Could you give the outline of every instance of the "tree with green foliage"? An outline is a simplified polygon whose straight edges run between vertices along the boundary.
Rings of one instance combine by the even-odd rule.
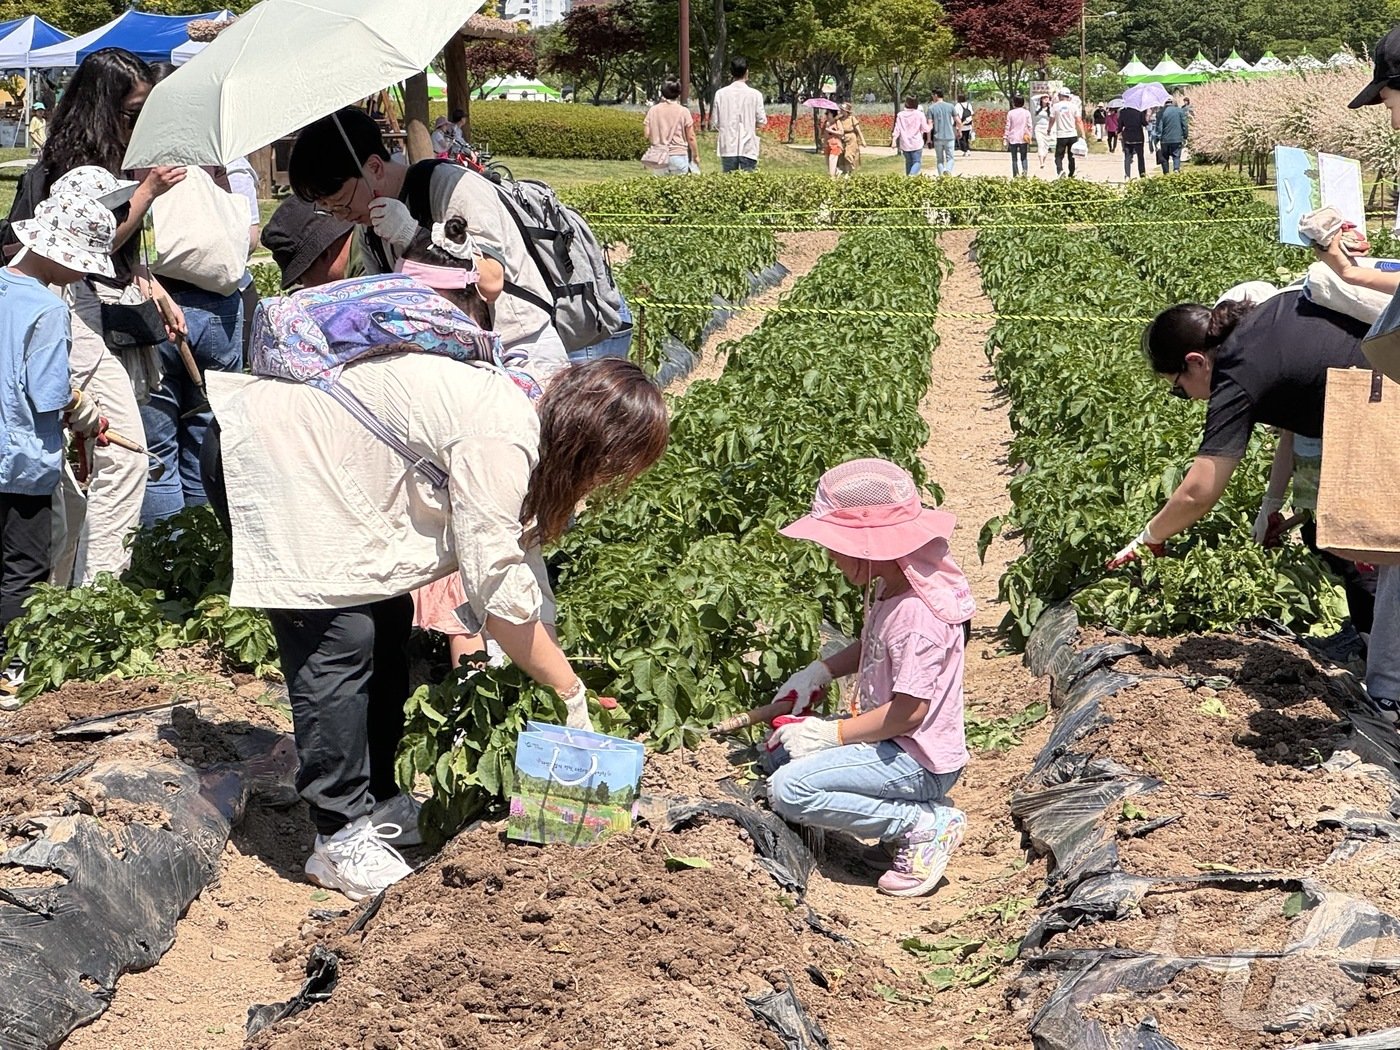
[[[893,99],[896,111],[901,107],[901,93],[913,89],[921,75],[949,59],[954,43],[953,34],[944,23],[943,8],[934,0],[870,0],[856,8],[855,38],[860,42],[861,64],[871,69],[887,95]]]
[[[627,57],[647,47],[647,40],[631,0],[611,0],[607,2],[579,2],[562,21],[559,31],[547,38],[551,50],[542,56],[547,68],[574,77],[576,98],[588,87],[593,105],[600,105],[607,82],[616,76]]]

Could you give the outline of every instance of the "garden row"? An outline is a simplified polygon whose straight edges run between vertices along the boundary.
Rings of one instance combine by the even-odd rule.
[[[997,378],[1011,397],[1012,461],[1022,471],[1010,486],[1014,510],[1007,521],[988,524],[1020,530],[1027,549],[1002,578],[1002,594],[1009,604],[1008,627],[1022,638],[1049,604],[1071,595],[1086,620],[1140,633],[1171,634],[1226,628],[1263,616],[1304,628],[1331,619],[1338,610],[1336,595],[1313,556],[1296,544],[1268,552],[1251,541],[1249,531],[1265,481],[1273,443],[1258,432],[1245,461],[1214,511],[1171,545],[1171,557],[1144,561],[1117,573],[1105,574],[1104,562],[1143,527],[1182,478],[1199,444],[1204,406],[1169,398],[1138,350],[1143,323],[1166,305],[1183,300],[1211,303],[1232,284],[1251,279],[1278,280],[1305,263],[1274,244],[1267,208],[1248,195],[1206,194],[1225,187],[1220,177],[1175,176],[1150,181],[1128,191],[1099,227],[1077,231],[987,229],[977,240],[985,288],[1002,316],[988,339]]]
[[[550,560],[559,577],[560,636],[593,691],[623,698],[626,711],[602,715],[609,730],[645,735],[660,750],[693,743],[718,718],[766,702],[787,674],[817,654],[822,619],[853,632],[860,599],[815,547],[783,540],[776,529],[806,509],[821,471],[848,458],[868,455],[892,458],[923,480],[918,454],[928,435],[917,407],[929,381],[929,358],[936,339],[926,318],[892,315],[877,324],[831,326],[818,321],[820,311],[845,304],[847,291],[873,272],[889,276],[867,301],[869,309],[895,311],[911,298],[932,305],[945,263],[932,229],[912,236],[874,229],[849,235],[808,274],[758,328],[733,346],[722,378],[695,384],[674,407],[671,444],[663,460],[619,501],[591,507]],[[414,695],[400,761],[401,782],[425,772],[435,784],[423,825],[445,835],[510,788],[514,739],[529,717],[556,718],[563,710],[552,692],[532,685],[519,671],[510,668],[451,679]]]

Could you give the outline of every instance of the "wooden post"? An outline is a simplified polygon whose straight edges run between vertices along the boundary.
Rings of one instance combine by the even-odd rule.
[[[258,149],[249,155],[249,162],[258,181],[260,198],[268,199],[275,197],[274,186],[275,163],[273,147],[269,145]]]
[[[434,154],[429,129],[429,101],[427,77],[425,73],[418,73],[404,82],[404,119],[406,135],[406,150],[410,163],[432,158]]]
[[[445,71],[445,78],[447,86],[447,107],[449,115],[459,109],[468,110],[470,92],[465,60],[466,35],[459,32],[453,36],[444,49]]]

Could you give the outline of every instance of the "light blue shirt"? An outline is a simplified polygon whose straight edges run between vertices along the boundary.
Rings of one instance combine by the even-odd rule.
[[[954,127],[955,106],[944,99],[930,105],[927,109],[926,114],[932,125],[932,139],[937,140],[950,141],[957,137]]]
[[[0,270],[0,491],[25,495],[50,495],[59,481],[63,446],[61,413],[71,399],[69,360],[71,333],[69,309],[60,298],[39,282],[5,267]]]

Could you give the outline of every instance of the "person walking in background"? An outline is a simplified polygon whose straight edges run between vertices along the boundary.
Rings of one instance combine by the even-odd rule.
[[[828,174],[830,178],[835,178],[840,174],[839,167],[844,147],[842,134],[836,114],[824,111],[818,111],[822,113],[820,136],[822,154],[826,159]]]
[[[723,173],[757,170],[760,149],[757,128],[767,126],[763,95],[748,84],[748,61],[742,56],[733,59],[730,65],[732,82],[715,92],[711,113],[713,122],[718,134],[718,152]]]
[[[904,98],[904,107],[895,119],[892,135],[892,144],[904,157],[906,175],[913,176],[920,174],[925,139],[931,127],[925,115],[919,110],[917,98],[913,94]]]
[[[1068,177],[1073,178],[1076,173],[1076,161],[1073,149],[1076,142],[1084,133],[1084,126],[1080,108],[1074,99],[1071,90],[1062,86],[1058,93],[1059,98],[1051,112],[1051,128],[1055,141],[1055,164],[1057,177],[1065,174],[1064,158],[1068,157]]]
[[[1012,108],[1007,112],[1003,138],[1007,149],[1011,156],[1012,177],[1028,176],[1028,145],[1033,135],[1031,114],[1025,105],[1025,97],[1017,95],[1012,98]]]
[[[668,155],[667,167],[653,169],[659,175],[686,175],[692,171],[699,172],[699,157],[693,118],[689,108],[679,103],[680,83],[674,80],[667,80],[661,88],[661,99],[647,112],[644,122],[644,130],[650,146],[666,150]]]
[[[43,147],[47,139],[47,112],[45,104],[41,102],[34,102],[31,112],[31,116],[27,130],[28,138],[28,144],[31,154],[37,154]]]
[[[952,175],[954,168],[954,146],[959,134],[959,124],[954,106],[945,100],[942,89],[934,89],[932,103],[925,112],[931,127],[931,136],[936,159],[937,175]]]
[[[1111,108],[1106,111],[1105,122],[1105,132],[1110,153],[1116,152],[1119,130],[1119,109]]]
[[[1049,96],[1044,95],[1039,98],[1033,120],[1038,153],[1039,169],[1044,169],[1046,161],[1052,147],[1051,124],[1051,109]]]
[[[1094,110],[1092,116],[1092,121],[1094,129],[1094,133],[1096,141],[1103,141],[1105,133],[1105,129],[1107,117],[1107,111],[1103,105],[1099,103]]]
[[[858,117],[854,114],[851,102],[846,102],[841,105],[835,124],[841,135],[841,150],[838,166],[840,173],[848,175],[853,174],[859,167],[862,147],[866,145]]]
[[[956,113],[959,123],[958,144],[965,157],[969,156],[971,151],[971,144],[974,135],[973,126],[973,111],[966,94],[959,94],[956,109]]]
[[[1147,148],[1154,156],[1154,163],[1160,163],[1158,152],[1157,119],[1158,109],[1150,107],[1145,113]]]
[[[1180,170],[1182,148],[1188,136],[1189,124],[1187,113],[1170,98],[1158,113],[1155,125],[1155,136],[1158,142],[1158,153],[1163,173]]]
[[[1119,112],[1121,142],[1123,149],[1124,177],[1125,181],[1131,179],[1133,158],[1136,157],[1139,178],[1145,177],[1145,167],[1144,152],[1147,123],[1145,113],[1141,110],[1124,106]]]

